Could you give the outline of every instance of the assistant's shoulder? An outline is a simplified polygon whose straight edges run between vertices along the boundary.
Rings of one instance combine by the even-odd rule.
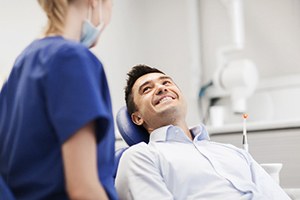
[[[52,70],[56,70],[52,67],[55,66],[61,69],[61,67],[74,69],[74,66],[81,67],[88,70],[98,70],[103,68],[101,61],[87,48],[83,45],[77,42],[69,40],[60,37],[54,38],[46,38],[43,40],[37,41],[38,45],[36,45],[41,47],[39,53],[40,57],[43,58],[43,63],[47,66],[51,66]]]
[[[62,57],[66,58],[71,57],[83,58],[90,57],[95,57],[95,55],[87,48],[83,45],[78,42],[66,39],[60,36],[54,36],[52,37],[47,37],[40,39],[34,41],[30,46],[30,51],[35,51],[40,53],[38,54],[45,55],[42,57],[49,58],[57,58]]]
[[[89,49],[77,42],[72,41],[63,39],[64,40],[59,40],[61,41],[56,44],[55,43],[52,47],[55,51],[56,49],[56,55],[59,55],[67,57],[70,56],[76,56],[77,58],[86,57],[95,57],[95,56]]]

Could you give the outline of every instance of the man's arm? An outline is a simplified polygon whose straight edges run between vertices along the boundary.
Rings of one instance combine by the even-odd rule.
[[[116,186],[120,199],[124,200],[139,199],[147,200],[160,199],[173,199],[173,196],[168,189],[165,183],[162,175],[160,169],[159,163],[154,154],[154,153],[149,151],[147,144],[141,143],[131,147],[125,151],[121,158],[118,169],[116,180]]]
[[[98,199],[104,200],[108,198],[98,178],[97,163],[97,151],[95,131],[95,127],[94,123],[90,123],[85,126],[79,130],[63,144],[62,149],[64,167],[66,184],[67,192],[70,199],[82,199],[86,200],[91,199],[91,200]]]

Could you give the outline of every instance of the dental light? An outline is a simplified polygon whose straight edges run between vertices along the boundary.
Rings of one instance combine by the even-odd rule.
[[[230,62],[218,70],[216,72],[213,79],[213,83],[216,88],[229,95],[231,100],[232,107],[233,113],[245,113],[247,109],[246,102],[247,102],[247,98],[251,96],[254,92],[256,88],[258,81],[258,74],[255,66],[253,62],[247,59],[241,59],[239,60],[234,60]]]
[[[213,83],[214,87],[222,93],[226,93],[230,95],[232,105],[232,109],[234,113],[245,113],[247,108],[246,103],[247,98],[251,96],[255,90],[258,82],[258,73],[255,64],[251,60],[247,59],[243,59],[229,60],[228,55],[244,50],[245,39],[244,35],[244,21],[243,6],[244,0],[220,0],[225,5],[229,12],[232,28],[233,44],[223,47],[219,48],[217,55],[217,69],[213,76]]]

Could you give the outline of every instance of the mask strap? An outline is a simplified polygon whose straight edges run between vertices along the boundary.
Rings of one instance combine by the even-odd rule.
[[[103,7],[102,0],[99,0],[100,8],[99,23],[99,25],[97,27],[98,30],[102,31],[103,30],[105,26],[103,14]]]
[[[86,20],[92,22],[92,21],[93,15],[92,17],[93,13],[92,15],[93,12],[92,9],[93,11],[92,4],[91,6],[89,2],[88,6],[88,10],[87,13]]]
[[[87,21],[89,21],[94,27],[100,31],[102,31],[104,29],[105,23],[103,21],[103,11],[102,0],[99,0],[100,8],[100,12],[98,20],[99,20],[99,25],[95,26],[93,23],[94,18],[93,11],[94,8],[91,6],[89,6],[88,14],[87,17]]]

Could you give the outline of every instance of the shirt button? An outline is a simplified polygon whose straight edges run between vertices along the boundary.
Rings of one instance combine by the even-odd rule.
[[[175,131],[176,134],[180,134],[178,133],[180,132],[178,128],[176,128]]]

